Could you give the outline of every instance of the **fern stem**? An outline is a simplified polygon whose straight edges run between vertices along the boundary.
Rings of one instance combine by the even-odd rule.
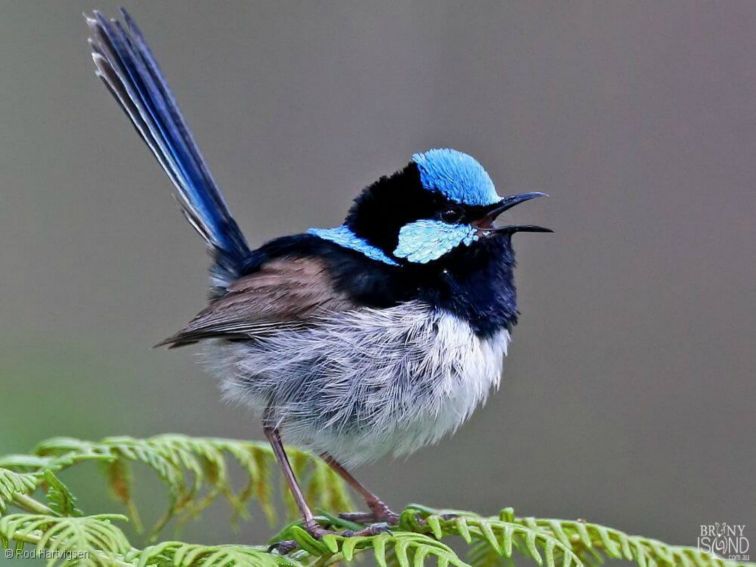
[[[17,507],[32,513],[54,516],[59,516],[61,515],[47,506],[27,495],[21,494],[16,494],[13,500]]]
[[[127,504],[127,510],[133,526],[135,530],[138,534],[142,534],[144,531],[144,525],[135,503],[130,499]]]

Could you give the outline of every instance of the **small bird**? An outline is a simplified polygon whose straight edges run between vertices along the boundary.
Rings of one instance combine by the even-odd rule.
[[[375,181],[357,196],[342,225],[334,228],[312,228],[303,233],[280,237],[252,250],[229,211],[200,153],[152,53],[132,18],[122,9],[122,20],[109,20],[96,11],[87,20],[96,75],[102,79],[172,182],[183,214],[204,240],[212,256],[210,302],[184,328],[159,344],[174,348],[202,342],[210,366],[220,379],[225,398],[247,404],[260,413],[263,427],[300,511],[305,528],[316,538],[330,532],[314,518],[287,458],[281,437],[319,453],[364,499],[370,512],[344,515],[367,526],[360,533],[375,533],[399,520],[389,507],[353,477],[348,469],[388,454],[406,455],[456,430],[498,385],[511,331],[518,318],[513,272],[515,261],[511,238],[517,232],[552,232],[534,225],[495,226],[494,221],[506,210],[544,194],[533,192],[501,197],[484,168],[472,156],[450,149],[435,149],[415,154],[403,169]]]

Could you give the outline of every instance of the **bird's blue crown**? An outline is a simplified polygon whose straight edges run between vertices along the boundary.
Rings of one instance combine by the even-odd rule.
[[[451,149],[432,149],[423,153],[417,153],[412,156],[412,162],[416,164],[419,170],[422,184],[425,189],[431,191],[437,191],[450,200],[464,205],[483,206],[490,205],[498,202],[502,198],[497,194],[492,180],[481,164],[470,155]]]

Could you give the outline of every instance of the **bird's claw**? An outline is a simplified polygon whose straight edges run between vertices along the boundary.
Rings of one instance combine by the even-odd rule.
[[[281,555],[286,555],[295,550],[300,545],[294,540],[281,540],[270,545],[268,549],[269,552],[274,551]],[[306,523],[302,526],[307,532],[311,536],[316,539],[320,540],[323,536],[331,534],[339,535],[337,532],[327,529],[318,524],[316,521]]]
[[[333,531],[323,527],[315,522],[310,523],[305,523],[304,527],[311,536],[316,539],[321,539],[323,536],[331,534],[337,534],[338,532]]]
[[[390,525],[385,522],[377,522],[369,525],[362,529],[357,531],[347,530],[341,534],[345,537],[351,537],[372,536],[384,533],[390,533]]]
[[[365,524],[374,521],[374,514],[371,512],[348,512],[346,513],[341,513],[338,515],[341,519],[360,524]]]
[[[316,539],[320,539],[324,536],[330,534],[339,535],[343,537],[353,537],[372,536],[384,533],[390,533],[390,525],[385,522],[373,523],[359,530],[345,530],[342,532],[337,532],[324,528],[318,524],[307,524],[303,526],[308,533]],[[298,547],[298,543],[294,540],[282,540],[269,546],[268,551],[274,551],[281,555],[286,555],[292,552]]]
[[[298,546],[297,542],[293,540],[284,540],[271,544],[268,548],[268,552],[275,552],[281,555],[286,555],[291,552],[295,550]]]
[[[395,525],[399,523],[400,516],[394,512],[383,503],[380,502],[370,506],[371,512],[355,512],[338,514],[340,518],[349,521],[362,524],[379,523],[384,523],[390,526]]]

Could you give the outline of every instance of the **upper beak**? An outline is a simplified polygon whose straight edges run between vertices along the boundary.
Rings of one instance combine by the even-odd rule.
[[[497,228],[493,228],[493,222],[499,215],[517,205],[535,198],[549,196],[541,192],[529,192],[506,197],[491,207],[482,218],[476,220],[473,224],[480,228],[489,232],[514,234],[516,232],[554,232],[550,229],[533,225],[516,225]]]

